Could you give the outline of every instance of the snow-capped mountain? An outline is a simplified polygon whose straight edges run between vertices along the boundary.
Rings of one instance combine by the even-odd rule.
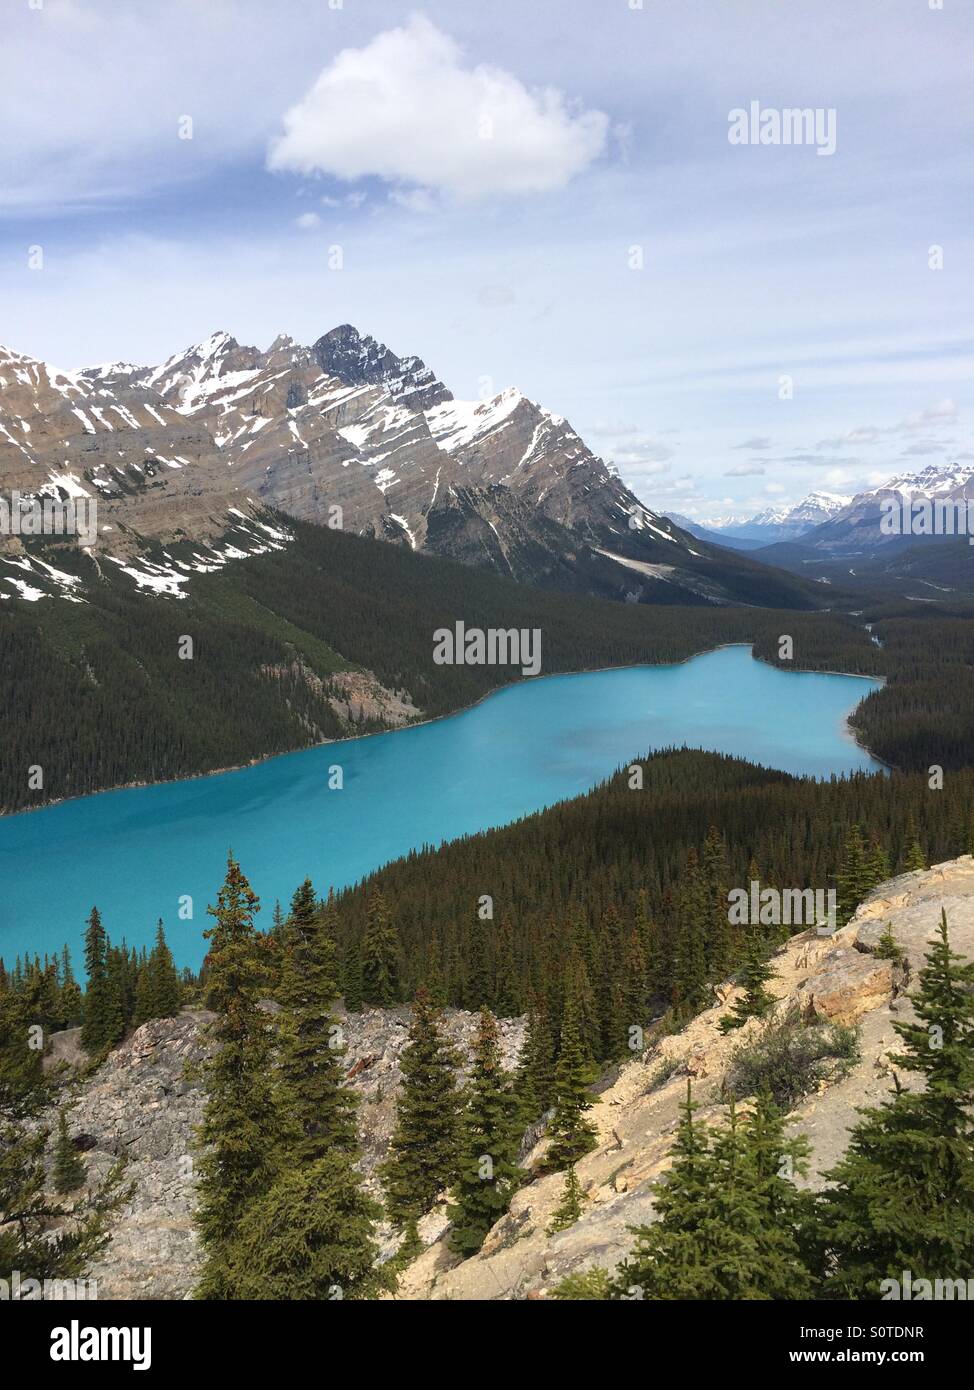
[[[974,499],[974,469],[951,463],[944,465],[929,465],[918,472],[897,473],[879,487],[859,493],[833,515],[802,534],[799,545],[839,556],[859,557],[891,548],[907,548],[917,543],[918,536],[892,534],[880,525],[885,499],[895,499],[899,504],[913,503],[922,498],[940,502]],[[945,537],[934,535],[930,539],[939,540]]]
[[[98,498],[99,529],[93,553],[142,573],[145,587],[178,592],[145,576],[146,550],[187,540],[197,543],[200,566],[247,554],[266,543],[281,544],[285,532],[268,510],[490,567],[517,579],[556,588],[653,601],[751,601],[763,581],[771,601],[795,601],[780,575],[763,577],[698,544],[665,517],[645,507],[563,419],[512,388],[484,401],[459,402],[420,358],[398,355],[346,323],[306,347],[281,334],[266,351],[241,344],[222,330],[151,368],[118,361],[67,373],[6,349],[0,350],[0,484],[6,491]],[[22,542],[12,538],[1,543],[12,558],[22,558]],[[152,562],[176,570],[165,553]],[[247,543],[240,527],[258,525]]]
[[[802,501],[788,511],[783,519],[783,524],[797,524],[818,525],[836,515],[852,502],[851,496],[822,491],[812,491]]]
[[[789,540],[794,540],[839,512],[852,501],[850,497],[823,491],[813,491],[795,505],[770,506],[755,514],[746,516],[730,515],[706,520],[696,523],[672,513],[671,517],[695,535],[706,533],[707,537],[729,544],[735,541],[748,542],[748,548]]]

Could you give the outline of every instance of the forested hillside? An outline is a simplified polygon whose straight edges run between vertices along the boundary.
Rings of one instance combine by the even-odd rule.
[[[671,750],[644,760],[642,789],[633,789],[626,769],[592,792],[507,826],[414,854],[387,866],[338,898],[338,912],[348,948],[368,937],[375,889],[389,905],[400,943],[403,998],[432,975],[441,980],[446,1000],[469,1009],[485,1002],[502,1012],[521,1012],[535,996],[546,999],[555,1018],[574,969],[584,969],[584,991],[593,991],[607,1020],[619,1015],[613,1003],[645,968],[648,994],[659,1007],[700,1007],[708,983],[723,978],[734,965],[736,946],[728,937],[727,890],[756,878],[765,886],[836,888],[841,919],[872,884],[892,874],[974,850],[974,770],[948,774],[942,789],[932,789],[925,774],[860,775],[825,782],[796,777],[712,753]],[[493,918],[484,921],[479,914],[480,895],[490,896]]]

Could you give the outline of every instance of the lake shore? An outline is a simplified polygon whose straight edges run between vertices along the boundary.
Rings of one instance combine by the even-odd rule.
[[[728,642],[705,648],[674,661],[632,663],[628,665],[589,667],[547,672],[498,685],[469,703],[443,714],[363,734],[353,734],[337,739],[324,739],[296,747],[258,755],[244,762],[206,769],[176,777],[155,780],[136,779],[66,797],[51,798],[34,807],[0,813],[0,822],[84,799],[140,788],[172,785],[201,780],[247,769],[299,753],[332,745],[340,746],[424,727],[455,718],[476,708],[496,695],[524,684],[568,676],[594,675],[610,672],[683,666],[711,653],[736,648],[749,648],[753,660],[774,670],[788,670],[754,654],[753,642]],[[796,667],[792,673],[843,676],[886,684],[886,677],[862,673]],[[896,770],[859,739],[846,716],[845,725],[846,735],[863,752],[890,771]]]

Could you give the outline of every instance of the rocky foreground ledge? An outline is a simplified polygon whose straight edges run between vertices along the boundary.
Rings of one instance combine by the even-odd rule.
[[[561,1174],[539,1179],[521,1190],[476,1257],[460,1262],[448,1251],[442,1214],[420,1224],[428,1246],[402,1277],[399,1297],[410,1299],[509,1299],[542,1297],[567,1274],[596,1265],[614,1267],[633,1243],[628,1228],[652,1219],[652,1185],[665,1166],[688,1076],[705,1121],[720,1118],[722,1094],[737,1051],[759,1039],[768,1025],[756,1019],[728,1037],[717,1026],[736,992],[728,987],[720,1002],[640,1057],[620,1067],[590,1113],[599,1135],[599,1146],[577,1165],[586,1203],[580,1221],[552,1237],[545,1233],[564,1187]],[[974,960],[974,858],[968,856],[888,881],[872,893],[849,924],[827,939],[807,933],[792,938],[774,957],[775,976],[768,986],[779,1000],[777,1017],[856,1026],[859,1058],[824,1075],[792,1112],[792,1121],[811,1143],[810,1186],[841,1156],[858,1107],[879,1102],[892,1084],[888,1052],[898,1050],[893,1024],[913,1013],[906,995],[945,907],[954,951]],[[192,1223],[194,1199],[192,1135],[202,1116],[203,1097],[190,1072],[206,1053],[203,1026],[212,1016],[198,1009],[136,1029],[79,1088],[71,1129],[83,1138],[91,1181],[97,1181],[121,1153],[128,1156],[127,1179],[136,1185],[132,1201],[120,1214],[111,1244],[92,1272],[101,1299],[184,1298],[191,1292],[201,1260]],[[341,1019],[346,1028],[348,1081],[361,1095],[362,1167],[370,1187],[391,1135],[409,1012],[404,1009],[371,1011]],[[448,1009],[445,1026],[455,1044],[467,1052],[476,1026],[476,1015]],[[513,1066],[524,1035],[523,1019],[499,1021],[505,1065]],[[905,957],[903,966],[875,956],[876,943],[888,922]],[[77,1030],[55,1035],[56,1058],[77,1062]],[[541,1155],[540,1146],[524,1160],[527,1167]]]
[[[181,1299],[191,1294],[202,1260],[194,1228],[193,1132],[202,1120],[204,1097],[191,1072],[207,1053],[205,1026],[215,1016],[203,1010],[186,1010],[177,1018],[151,1021],[134,1031],[81,1086],[71,1116],[71,1131],[84,1148],[90,1182],[98,1182],[121,1154],[127,1157],[125,1180],[136,1185],[132,1200],[120,1213],[111,1243],[89,1274],[97,1283],[99,1299]],[[394,1125],[396,1096],[400,1085],[399,1057],[407,1040],[408,1008],[351,1014],[335,1011],[345,1031],[348,1083],[360,1094],[359,1121],[367,1186],[379,1190],[374,1171],[384,1157]],[[445,1010],[445,1031],[463,1054],[469,1054],[478,1020],[475,1013]],[[523,1040],[524,1020],[499,1020],[500,1039],[505,1065],[513,1068]],[[54,1035],[54,1059],[78,1063],[78,1029]],[[423,1225],[436,1230],[445,1223],[433,1220]]]
[[[599,1147],[578,1164],[577,1171],[587,1201],[580,1221],[552,1237],[545,1232],[563,1191],[563,1175],[544,1177],[521,1190],[476,1257],[457,1264],[441,1238],[407,1270],[399,1296],[420,1299],[509,1299],[542,1297],[568,1273],[596,1266],[613,1267],[631,1250],[630,1227],[653,1219],[652,1184],[666,1166],[688,1075],[693,1081],[701,1121],[717,1121],[722,1113],[721,1094],[735,1051],[760,1037],[766,1023],[754,1019],[734,1035],[722,1035],[717,1024],[738,991],[728,989],[721,1001],[641,1058],[625,1065],[589,1114],[599,1133]],[[887,1053],[900,1050],[893,1023],[913,1016],[905,993],[920,967],[944,907],[948,915],[952,950],[974,960],[974,858],[966,856],[924,871],[907,874],[881,884],[860,907],[852,921],[828,939],[807,932],[791,939],[774,957],[775,978],[767,986],[779,998],[778,1019],[790,1015],[805,1022],[856,1025],[860,1055],[844,1074],[823,1081],[791,1112],[795,1129],[806,1134],[812,1148],[808,1185],[820,1186],[819,1174],[842,1156],[857,1108],[881,1101],[893,1082]],[[906,959],[902,968],[872,954],[888,922]]]

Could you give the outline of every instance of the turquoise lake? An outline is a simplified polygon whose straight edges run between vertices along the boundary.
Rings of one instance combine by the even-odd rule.
[[[747,646],[709,652],[680,665],[642,667],[540,678],[506,688],[465,712],[430,724],[284,755],[248,768],[191,780],[99,794],[0,820],[0,955],[11,965],[18,954],[56,952],[67,940],[79,972],[84,920],[96,902],[112,939],[138,946],[150,942],[160,916],[179,965],[198,965],[204,954],[203,930],[231,847],[261,899],[266,926],[276,898],[285,905],[298,882],[310,875],[320,894],[342,887],[408,850],[503,824],[591,788],[618,767],[654,749],[683,745],[734,754],[771,767],[818,777],[882,767],[849,735],[845,718],[879,682],[854,676],[782,671],[753,659]],[[329,767],[343,767],[343,790],[328,790]],[[179,899],[193,897],[194,920],[178,920]]]

